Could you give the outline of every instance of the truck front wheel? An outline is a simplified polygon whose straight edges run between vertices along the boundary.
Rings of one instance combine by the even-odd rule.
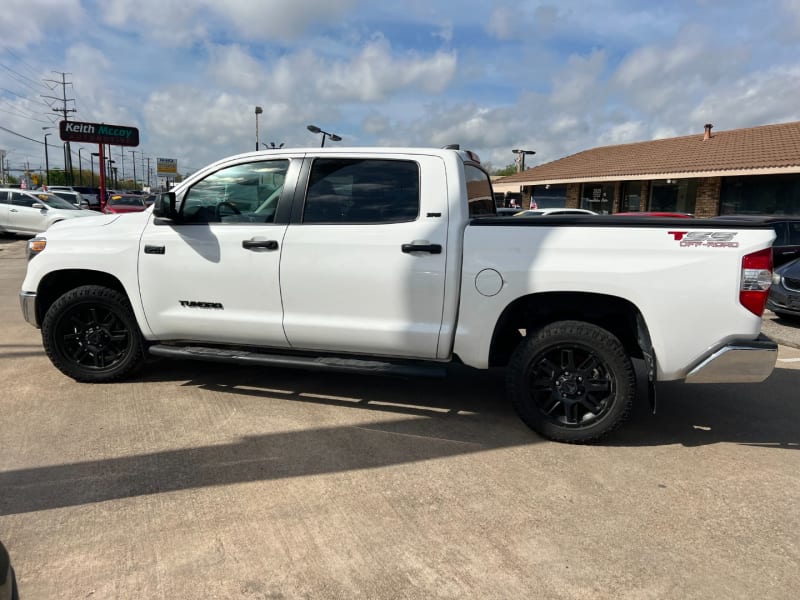
[[[46,353],[55,366],[69,377],[82,382],[108,382],[117,380],[131,373],[143,363],[145,359],[142,340],[138,325],[127,297],[118,291],[97,285],[86,285],[68,291],[54,302],[45,315],[42,325],[43,342]]]
[[[585,443],[597,440],[614,430],[629,416],[633,405],[636,388],[635,374],[632,363],[620,341],[607,330],[585,322],[575,321],[561,321],[550,324],[531,334],[520,343],[512,356],[507,373],[507,389],[515,409],[525,423],[544,437],[557,441],[575,443]]]

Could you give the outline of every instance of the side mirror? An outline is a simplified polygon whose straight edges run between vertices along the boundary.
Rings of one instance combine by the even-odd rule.
[[[84,199],[82,199],[81,201],[80,199],[79,205],[81,209],[89,209],[89,205],[90,206],[88,201]]]
[[[31,205],[31,208],[36,209],[48,210],[44,204],[36,202]]]
[[[180,218],[176,210],[176,196],[174,192],[164,192],[159,195],[153,204],[153,213],[155,217],[169,220],[176,221]]]

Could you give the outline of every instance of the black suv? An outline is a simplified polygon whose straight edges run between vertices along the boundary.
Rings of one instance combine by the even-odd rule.
[[[712,218],[725,220],[732,219],[762,223],[774,229],[777,236],[773,244],[773,260],[775,268],[800,256],[800,216],[780,215],[726,215]]]

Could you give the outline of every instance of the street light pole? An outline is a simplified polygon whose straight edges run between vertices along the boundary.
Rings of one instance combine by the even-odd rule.
[[[256,138],[256,150],[259,150],[259,128],[258,130],[259,115],[263,113],[263,109],[259,106],[255,106],[255,116]]]
[[[517,149],[513,149],[512,152],[518,156],[515,161],[517,165],[517,174],[525,169],[525,155],[534,155],[536,151],[529,150]]]
[[[94,152],[96,153],[91,153],[90,159],[91,179],[91,185],[93,189],[95,185],[94,170],[93,162],[95,156],[99,156],[99,152]]]
[[[308,125],[307,128],[310,132],[315,133],[322,133],[322,138],[321,147],[324,147],[326,137],[335,142],[341,141],[342,139],[341,137],[335,134],[327,132],[322,130],[318,127],[314,125]]]
[[[82,147],[80,147],[78,151],[79,157],[79,185],[83,185],[82,163],[82,157],[81,153],[82,151]]]
[[[52,134],[47,132],[44,136],[45,161],[46,163],[46,180],[48,186],[50,184],[49,161],[48,148],[47,137]]]

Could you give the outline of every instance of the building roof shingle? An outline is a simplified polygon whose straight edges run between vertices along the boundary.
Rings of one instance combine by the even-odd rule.
[[[498,180],[497,184],[521,183],[555,183],[573,181],[612,180],[700,176],[742,174],[749,172],[759,173],[781,170],[800,173],[800,121],[787,123],[716,132],[712,131],[710,139],[704,141],[704,133],[672,138],[594,148],[559,159]]]

